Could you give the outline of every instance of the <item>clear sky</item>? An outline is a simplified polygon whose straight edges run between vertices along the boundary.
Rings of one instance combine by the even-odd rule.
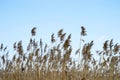
[[[16,41],[22,40],[24,45],[25,44],[29,41],[30,35],[31,37],[30,31],[33,26],[37,27],[37,38],[39,41],[39,38],[43,38],[46,43],[51,40],[50,39],[50,35],[53,33],[57,33],[59,29],[63,28],[65,32],[73,34],[72,35],[72,44],[74,48],[78,48],[81,28],[79,27],[84,26],[85,26],[88,35],[86,38],[86,42],[91,42],[89,41],[94,40],[95,45],[94,47],[96,50],[100,48],[104,41],[108,39],[114,38],[115,42],[120,42],[120,0],[0,0],[0,43],[5,43],[3,44],[8,45],[8,48],[11,49],[13,43]]]

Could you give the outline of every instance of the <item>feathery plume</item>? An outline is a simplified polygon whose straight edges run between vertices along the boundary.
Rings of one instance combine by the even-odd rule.
[[[81,26],[82,31],[81,32],[82,37],[83,36],[87,35],[86,32],[85,28],[83,27],[85,26]]]
[[[36,34],[36,29],[38,28],[34,27],[33,27],[31,31],[32,36],[35,36]]]

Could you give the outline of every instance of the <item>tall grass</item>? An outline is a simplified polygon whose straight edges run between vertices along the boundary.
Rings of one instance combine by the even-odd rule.
[[[81,47],[82,41],[84,41],[83,36],[85,36],[87,34],[85,29],[82,25],[80,35],[81,35],[80,40],[80,46],[77,51],[76,50],[75,56],[79,56],[79,61],[77,61],[81,64],[77,64],[77,62],[72,59],[71,54],[73,53],[73,49],[71,43],[71,34],[66,34],[62,29],[58,31],[57,35],[54,34],[54,32],[51,36],[51,44],[45,44],[41,38],[40,41],[36,41],[35,37],[34,36],[36,36],[36,29],[38,28],[34,27],[31,31],[31,36],[32,36],[29,40],[29,44],[27,46],[27,50],[24,50],[22,45],[22,41],[15,42],[13,45],[13,50],[14,48],[15,53],[11,59],[7,58],[10,56],[8,56],[9,52],[7,52],[7,47],[5,47],[1,42],[0,49],[0,53],[4,55],[1,56],[0,65],[0,79],[3,80],[119,80],[120,78],[120,66],[119,68],[120,62],[120,46],[118,43],[114,44],[113,39],[105,41],[103,45],[103,50],[96,51],[96,53],[100,59],[101,60],[95,60],[95,59],[92,52],[91,51],[94,41],[91,41],[87,43],[83,44],[83,47]]]

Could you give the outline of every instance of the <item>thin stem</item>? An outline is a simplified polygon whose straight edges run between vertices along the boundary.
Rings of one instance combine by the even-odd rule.
[[[82,35],[80,38],[79,51],[80,49],[79,54],[79,58],[78,61],[80,65],[81,63],[80,64],[81,59],[81,54],[80,56],[81,52],[81,51],[82,39]]]

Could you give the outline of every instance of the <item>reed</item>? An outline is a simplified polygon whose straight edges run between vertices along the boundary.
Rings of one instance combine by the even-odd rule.
[[[85,28],[82,25],[80,35],[81,35],[80,40],[80,45],[78,49],[74,54],[75,56],[79,56],[79,60],[78,62],[82,62],[80,64],[72,58],[74,57],[71,57],[71,54],[73,54],[73,49],[71,43],[72,40],[71,39],[72,35],[70,34],[64,33],[64,30],[62,29],[59,30],[56,37],[54,33],[51,36],[51,41],[50,45],[46,43],[40,39],[40,41],[36,41],[35,37],[33,36],[36,36],[36,27],[32,28],[31,32],[31,36],[29,40],[30,40],[28,45],[27,46],[27,50],[23,49],[23,42],[21,41],[16,42],[13,44],[13,48],[15,52],[13,55],[12,59],[10,59],[8,58],[9,50],[7,50],[7,47],[2,43],[1,42],[0,49],[0,54],[1,52],[0,61],[0,80],[119,80],[120,78],[120,44],[116,43],[113,42],[113,39],[109,40],[106,40],[103,44],[103,50],[100,50],[96,51],[96,53],[100,59],[101,60],[95,60],[93,54],[96,54],[91,52],[92,46],[94,46],[94,41],[86,42],[85,41],[82,37],[87,35]],[[85,43],[83,44],[82,45],[82,40]]]

